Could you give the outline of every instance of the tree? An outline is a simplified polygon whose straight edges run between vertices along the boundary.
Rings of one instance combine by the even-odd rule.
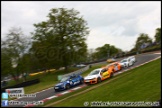
[[[157,28],[156,31],[156,33],[154,37],[155,37],[155,41],[158,42],[162,43],[161,42],[161,28]]]
[[[150,44],[152,43],[152,39],[147,35],[149,34],[141,33],[137,39],[136,42],[135,46],[136,50],[140,50],[142,47],[142,45],[147,44],[145,43]]]
[[[122,52],[122,50],[118,48],[117,49],[114,45],[106,44],[100,47],[96,48],[96,52],[93,53],[95,54],[92,54],[93,59],[106,59],[110,57],[115,55],[116,54],[120,52]]]
[[[6,63],[2,65],[8,65],[10,66],[8,70],[11,75],[12,73],[12,76],[19,75],[23,70],[17,67],[20,67],[18,62],[19,62],[21,58],[24,54],[26,51],[27,53],[28,45],[28,38],[24,36],[23,32],[22,32],[21,28],[12,27],[9,31],[10,32],[6,35],[6,39],[2,41],[1,51],[3,48],[4,54],[2,54],[2,59],[7,60],[9,61],[7,62],[3,62]],[[6,71],[1,70],[3,71],[1,72],[5,74],[6,72],[9,73]],[[7,55],[7,59],[6,57]]]
[[[34,24],[36,30],[32,33],[33,37],[32,37],[34,41],[31,50],[37,54],[38,59],[44,63],[44,67],[48,67],[51,63],[54,67],[64,66],[66,71],[67,71],[67,67],[75,61],[82,61],[85,56],[86,56],[87,50],[87,46],[85,42],[86,38],[86,37],[89,33],[88,27],[87,26],[87,22],[82,18],[84,17],[79,16],[79,12],[73,9],[59,8],[53,8],[48,15],[48,19],[47,21],[43,21],[37,24]]]
[[[87,59],[86,63],[87,62],[95,61],[93,60],[96,58],[94,54],[95,50],[96,49],[90,48],[92,49],[88,49]]]
[[[2,47],[1,50],[1,75],[4,76],[5,76],[11,73],[12,71],[12,62],[7,49]]]

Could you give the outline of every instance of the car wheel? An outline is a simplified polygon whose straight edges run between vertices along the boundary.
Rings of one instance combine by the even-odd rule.
[[[122,65],[121,67],[120,65],[120,70],[119,71],[123,69]]]
[[[55,92],[58,92],[60,90],[56,90],[55,88]]]
[[[97,83],[100,83],[101,82],[101,78],[99,78],[101,77],[97,78]]]
[[[66,86],[66,89],[69,89],[70,87],[70,85],[68,83]]]
[[[80,82],[80,84],[83,84],[84,83],[84,79],[81,79]]]
[[[112,73],[114,73],[115,72],[113,68]]]
[[[114,74],[113,75],[113,71],[110,75],[110,78],[112,78]]]
[[[123,68],[126,68],[126,65],[124,65]]]

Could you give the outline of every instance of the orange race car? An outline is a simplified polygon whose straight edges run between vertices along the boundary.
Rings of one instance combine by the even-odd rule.
[[[122,68],[121,64],[117,62],[113,62],[115,63],[112,63],[104,67],[108,68],[108,71],[111,71],[116,72],[121,70]]]
[[[91,73],[87,75],[84,79],[84,83],[89,84],[95,84],[100,82],[113,76],[113,72],[106,69],[109,69],[107,68],[103,67],[105,68],[99,68],[94,70],[90,72]]]

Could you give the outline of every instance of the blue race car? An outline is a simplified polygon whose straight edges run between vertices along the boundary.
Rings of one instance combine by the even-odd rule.
[[[60,82],[54,86],[54,89],[56,92],[61,90],[65,90],[77,85],[82,84],[84,83],[84,79],[81,75],[77,75],[73,74],[74,75],[67,76],[63,78],[62,78]]]

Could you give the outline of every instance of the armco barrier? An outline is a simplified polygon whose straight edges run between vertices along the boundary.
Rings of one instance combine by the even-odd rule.
[[[1,93],[6,91],[4,90],[10,88],[15,88],[24,87],[35,84],[40,82],[40,80],[39,79],[36,79],[32,80],[20,83],[20,84],[15,85],[2,88],[1,89]]]

